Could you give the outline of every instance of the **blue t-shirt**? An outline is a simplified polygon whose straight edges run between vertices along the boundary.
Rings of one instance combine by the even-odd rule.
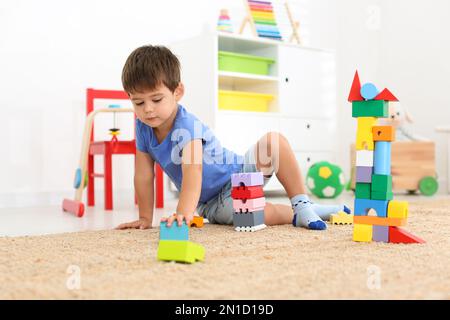
[[[182,150],[186,144],[193,140],[201,139],[203,144],[203,161],[202,184],[201,192],[199,203],[205,203],[211,199],[218,195],[223,186],[231,180],[231,174],[240,172],[243,166],[244,158],[227,149],[222,147],[220,143],[209,128],[205,125],[196,117],[187,111],[183,106],[179,105],[172,129],[162,142],[159,144],[152,128],[136,118],[136,148],[142,152],[147,153],[151,156],[153,160],[159,164],[175,185],[179,191],[181,190],[182,174],[181,162]]]

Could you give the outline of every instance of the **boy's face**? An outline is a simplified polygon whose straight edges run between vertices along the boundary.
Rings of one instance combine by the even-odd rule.
[[[184,93],[184,87],[182,83],[180,83],[173,93],[163,84],[159,86],[154,90],[149,90],[142,92],[129,93],[137,117],[140,121],[153,128],[157,128],[168,120],[178,108],[178,102],[182,97]]]

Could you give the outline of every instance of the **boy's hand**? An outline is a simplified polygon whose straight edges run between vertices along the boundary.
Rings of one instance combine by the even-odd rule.
[[[115,228],[117,229],[115,230],[134,229],[140,229],[142,230],[151,228],[151,223],[149,219],[145,218],[140,218],[139,220],[132,222],[128,223],[124,223]]]
[[[161,219],[161,222],[167,222],[167,226],[170,227],[174,221],[177,221],[178,225],[178,226],[182,226],[182,225],[183,220],[185,220],[187,225],[189,226],[193,218],[193,214],[188,214],[184,215],[180,214],[174,214],[170,217],[166,217]]]

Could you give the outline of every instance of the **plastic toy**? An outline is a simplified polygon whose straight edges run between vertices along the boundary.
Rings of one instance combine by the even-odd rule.
[[[354,223],[353,240],[357,242],[366,242],[413,243],[424,243],[425,241],[397,227],[406,224],[408,213],[408,203],[393,201],[391,167],[391,143],[394,137],[392,133],[396,129],[383,127],[383,128],[367,125],[358,125],[356,153],[356,165],[365,167],[356,171],[366,172],[372,161],[373,173],[370,183],[356,183],[356,194],[354,210]],[[374,84],[366,84],[361,87],[358,73],[356,72],[349,96],[349,100],[353,106],[353,117],[358,118],[358,124],[361,122],[360,118],[369,117],[384,118],[388,117],[389,100],[397,99],[386,88],[382,93],[378,93]],[[360,137],[367,137],[372,134],[372,139],[376,139],[374,151],[360,151],[361,145]],[[375,209],[376,216],[368,216]],[[358,180],[362,180],[360,172]],[[367,99],[362,102],[361,97]],[[370,160],[370,153],[374,159]],[[387,100],[381,99],[380,95]],[[359,90],[360,95],[356,94]]]
[[[353,220],[354,216],[353,214],[348,214],[344,212],[338,212],[340,213],[331,215],[330,222],[331,224],[336,225],[349,225],[353,224]]]
[[[204,226],[204,221],[203,217],[198,216],[194,216],[192,221],[190,223],[190,227],[201,228]]]
[[[264,178],[261,172],[255,173],[243,173],[233,174],[231,177],[232,189],[231,196],[233,200],[233,207],[235,212],[233,216],[233,224],[237,232],[255,232],[266,228],[264,216],[265,199],[263,189]]]
[[[205,249],[200,245],[189,241],[189,229],[184,220],[182,226],[178,226],[177,222],[174,222],[171,227],[167,227],[167,222],[160,222],[160,239],[157,252],[157,259],[164,261],[172,261],[192,264],[197,261],[204,261]]]
[[[328,162],[319,162],[310,167],[307,174],[306,180],[306,184],[311,193],[318,197],[322,199],[327,198],[335,198],[339,196],[344,189],[345,185],[345,177],[343,172],[341,168],[336,165],[332,164]]]

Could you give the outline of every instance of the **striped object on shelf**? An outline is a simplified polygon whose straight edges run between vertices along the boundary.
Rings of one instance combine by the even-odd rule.
[[[271,39],[282,40],[282,37],[279,31],[276,20],[273,7],[271,1],[265,1],[247,0],[252,18],[258,35],[260,37],[270,38]]]

